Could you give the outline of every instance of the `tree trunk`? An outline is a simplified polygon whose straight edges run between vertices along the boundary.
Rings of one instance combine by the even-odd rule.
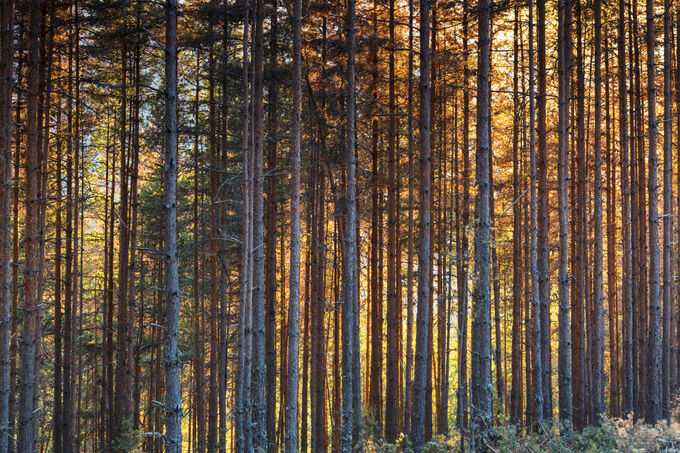
[[[545,0],[537,0],[537,57],[538,61],[537,76],[538,89],[537,98],[537,164],[538,168],[537,235],[537,265],[541,319],[541,345],[543,381],[543,416],[547,421],[552,421],[552,383],[551,342],[550,289],[549,224],[549,192],[547,180],[548,163],[547,158],[546,91],[546,44],[545,39],[546,15]]]
[[[249,213],[251,189],[250,167],[249,130],[248,50],[249,22],[249,4],[247,0],[244,7],[244,23],[242,43],[243,60],[242,75],[242,134],[241,139],[242,161],[242,199],[241,220],[242,224],[241,247],[240,286],[239,339],[239,353],[236,386],[236,415],[234,425],[235,448],[238,453],[247,452],[251,446],[250,419],[250,365],[250,279],[250,246],[249,235],[250,230]]]
[[[570,425],[572,421],[571,344],[570,321],[569,275],[567,266],[569,249],[568,214],[568,189],[569,171],[568,167],[569,149],[569,113],[570,97],[569,82],[571,75],[571,0],[560,0],[558,8],[559,19],[558,24],[558,58],[559,92],[558,98],[559,110],[558,133],[559,138],[558,153],[558,207],[559,229],[558,267],[559,295],[559,311],[558,322],[559,326],[558,369],[559,404],[559,414],[560,422]]]
[[[661,324],[662,320],[660,287],[658,227],[658,203],[657,170],[658,162],[656,144],[657,125],[656,120],[656,100],[654,46],[655,39],[654,24],[654,0],[646,0],[647,34],[647,75],[648,129],[648,186],[649,264],[649,338],[647,355],[648,371],[648,389],[646,419],[649,423],[654,423],[662,417],[662,341]]]
[[[29,41],[28,64],[29,72],[26,98],[27,102],[26,117],[26,151],[25,208],[26,223],[25,240],[24,301],[24,312],[21,342],[21,368],[19,412],[18,451],[31,451],[35,448],[36,434],[35,426],[36,419],[34,395],[35,389],[39,384],[39,374],[35,368],[38,347],[40,311],[39,300],[41,291],[40,258],[41,239],[40,210],[41,201],[40,184],[41,167],[39,143],[38,104],[38,81],[40,69],[40,35],[42,0],[30,3],[29,14]]]
[[[489,44],[489,25],[491,14],[489,0],[480,0],[478,5],[479,11],[479,50],[477,76],[477,135],[476,172],[477,193],[475,199],[475,231],[474,244],[475,264],[474,269],[472,363],[472,422],[481,441],[492,427],[491,340],[490,277],[489,165],[489,139],[490,135],[489,122]]]
[[[621,153],[622,231],[623,252],[622,257],[623,274],[622,289],[622,304],[624,312],[623,320],[623,343],[624,341],[622,415],[626,416],[634,411],[633,380],[633,308],[631,280],[631,259],[632,255],[631,244],[631,221],[629,167],[629,147],[627,98],[628,92],[626,79],[625,18],[625,5],[624,0],[619,0],[618,34],[617,38],[618,58],[619,112],[619,128]]]
[[[595,343],[591,346],[593,375],[590,396],[593,416],[596,418],[590,422],[599,424],[604,413],[604,330],[603,265],[602,222],[602,164],[601,141],[602,132],[601,121],[601,99],[602,95],[601,84],[601,33],[602,25],[601,18],[602,6],[600,2],[595,2],[595,44],[594,67],[595,89],[595,122],[594,155],[595,162],[594,175],[594,202],[593,225],[594,230],[593,285],[593,330],[592,337]],[[613,361],[614,357],[609,358]]]
[[[519,141],[520,114],[518,81],[519,73],[519,54],[518,50],[519,18],[519,11],[517,6],[515,9],[513,39],[513,119],[513,174],[512,178],[513,184],[513,245],[512,322],[512,361],[511,369],[512,377],[510,411],[510,421],[517,426],[521,425],[522,417],[523,394],[522,383],[522,351],[521,347],[522,321],[521,291],[522,285],[521,246],[521,213],[522,201],[520,196]]]
[[[253,215],[253,269],[252,344],[253,363],[252,370],[252,391],[251,395],[252,413],[253,449],[267,451],[265,384],[266,363],[265,358],[265,340],[264,283],[263,190],[264,177],[263,172],[263,147],[264,143],[263,126],[263,36],[264,4],[263,0],[256,0],[255,9],[254,36],[254,96],[253,103],[254,115],[253,120],[254,146]]]
[[[430,5],[428,0],[420,0],[420,122],[419,126],[420,134],[420,220],[418,254],[418,298],[416,326],[416,342],[414,372],[413,397],[410,437],[411,442],[416,453],[423,449],[427,378],[430,296],[430,243],[431,221],[431,195],[430,104]]]
[[[663,347],[661,382],[662,388],[662,418],[670,421],[671,411],[671,357],[672,353],[671,330],[672,292],[673,279],[671,258],[672,254],[673,223],[672,150],[673,119],[672,114],[672,83],[671,35],[672,27],[671,4],[670,0],[664,0],[664,165],[663,170],[664,192],[663,201],[664,205],[663,218],[663,325],[662,343]]]
[[[267,437],[269,442],[268,451],[273,453],[275,444],[276,386],[276,292],[277,285],[276,278],[276,238],[277,216],[277,162],[278,120],[277,110],[278,98],[278,80],[272,79],[269,83],[268,91],[267,126],[267,164],[266,195],[267,201],[266,206],[265,271],[265,321],[267,334],[265,347],[267,368],[266,375],[266,425]],[[277,69],[278,47],[277,27],[277,14],[278,0],[272,0],[270,19],[269,70],[275,73]]]
[[[544,417],[543,410],[543,389],[542,354],[541,350],[542,344],[542,322],[540,310],[540,302],[538,276],[537,245],[537,187],[536,130],[534,58],[533,2],[529,2],[529,95],[530,123],[529,127],[530,139],[529,145],[530,153],[530,194],[531,198],[530,207],[530,266],[532,313],[533,354],[534,416],[537,423],[542,423]]]
[[[302,21],[302,0],[295,0],[293,7],[293,93],[291,127],[291,216],[289,296],[288,317],[288,351],[286,410],[285,424],[286,428],[285,453],[295,453],[298,447],[297,436],[298,365],[299,355],[299,310],[300,288],[300,185],[301,103],[302,63],[301,47],[302,43],[301,35]]]
[[[386,371],[385,408],[385,436],[387,441],[392,443],[396,440],[397,434],[398,369],[399,365],[398,345],[400,341],[398,328],[400,305],[397,295],[398,274],[399,270],[397,266],[397,230],[398,226],[396,150],[396,135],[397,131],[396,110],[395,75],[395,0],[389,0],[389,7],[389,107],[388,160],[388,233],[387,294],[387,348]]]
[[[165,305],[164,351],[165,385],[166,389],[165,404],[166,431],[165,436],[165,451],[169,453],[180,453],[182,448],[182,434],[181,427],[182,409],[180,379],[180,371],[181,361],[178,347],[180,304],[180,293],[178,275],[177,222],[177,166],[178,162],[177,145],[177,6],[174,0],[167,0],[165,7],[166,23],[165,60],[165,120],[166,134],[164,167],[164,217]]]
[[[12,254],[10,229],[11,225],[12,173],[12,135],[14,130],[12,122],[12,92],[14,48],[14,0],[5,0],[0,3],[0,54],[0,58],[4,63],[0,69],[0,226],[0,288],[0,451],[9,451],[10,419],[15,416],[9,412],[10,384],[10,367],[11,359],[10,352],[11,274]],[[60,255],[60,217],[57,217],[57,258],[55,264],[57,271],[57,288],[55,296],[55,310],[60,309],[61,270]],[[61,400],[57,390],[55,394],[55,412]],[[57,339],[61,337],[58,330],[55,339],[55,350],[60,351],[60,342],[57,346]],[[59,352],[55,357],[55,365],[60,367]],[[55,425],[55,438],[59,436],[58,421]],[[55,370],[55,390],[60,387]],[[60,162],[58,158],[58,179],[61,179]],[[55,316],[55,331],[57,328],[57,321]]]

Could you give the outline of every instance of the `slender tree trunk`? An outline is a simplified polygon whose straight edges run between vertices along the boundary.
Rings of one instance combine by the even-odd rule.
[[[254,36],[254,83],[253,116],[254,152],[253,209],[253,265],[252,346],[253,361],[252,370],[252,390],[251,397],[252,413],[253,449],[265,451],[267,447],[265,387],[266,364],[265,359],[265,344],[264,279],[263,195],[263,185],[264,181],[263,168],[263,28],[264,0],[256,0],[255,9]]]
[[[164,224],[165,298],[164,359],[166,392],[165,401],[165,419],[166,424],[165,443],[165,452],[180,453],[182,448],[182,434],[181,427],[182,409],[180,379],[180,369],[181,363],[178,345],[180,306],[180,293],[178,277],[177,224],[177,73],[177,6],[174,0],[167,0],[165,7],[166,23],[165,60],[165,118],[166,136],[164,166]]]
[[[356,170],[355,151],[356,142],[355,129],[355,0],[348,0],[347,7],[346,29],[347,63],[346,123],[347,143],[344,159],[346,170],[346,192],[344,201],[346,210],[344,259],[343,270],[343,308],[342,347],[343,351],[342,376],[342,429],[340,441],[340,448],[342,453],[350,453],[355,445],[361,439],[353,439],[355,418],[355,410],[360,412],[361,408],[354,405],[356,399],[355,394],[360,394],[360,389],[354,387],[357,381],[353,375],[355,368],[354,362],[361,360],[357,355],[355,358],[354,337],[359,332],[355,330],[356,321],[353,317],[358,314],[354,309],[358,281],[357,270],[357,241],[356,198],[355,175]]]
[[[604,413],[604,324],[603,269],[602,218],[602,166],[601,139],[602,135],[601,118],[601,99],[602,95],[601,82],[601,37],[602,23],[601,19],[602,5],[599,1],[594,4],[595,36],[594,74],[595,82],[595,122],[594,155],[595,162],[594,175],[594,202],[593,225],[594,230],[593,285],[593,332],[592,337],[595,343],[591,346],[593,375],[590,395],[592,409],[592,413],[595,418],[592,422],[599,424]],[[616,360],[613,356],[609,360]]]
[[[0,69],[0,226],[0,287],[0,451],[9,451],[10,419],[15,416],[9,412],[10,384],[10,367],[11,359],[10,352],[11,274],[12,254],[10,229],[11,225],[12,173],[12,136],[14,129],[12,122],[12,95],[14,47],[14,0],[5,0],[0,3],[0,60],[5,62]],[[57,217],[57,254],[59,258],[55,264],[57,271],[57,293],[55,297],[55,307],[59,306],[61,297],[60,292],[60,217]],[[55,412],[60,398],[55,391]],[[61,385],[55,373],[55,390]],[[58,438],[58,421],[55,425],[55,438]],[[55,340],[55,349],[60,349],[56,339],[61,334],[57,333]],[[58,174],[59,181],[61,175],[59,169]],[[55,354],[55,362],[59,356]],[[55,315],[55,330],[57,323]],[[61,169],[59,160],[57,164]]]
[[[388,160],[388,226],[387,301],[387,343],[385,409],[385,436],[388,442],[395,442],[397,434],[397,408],[399,353],[398,355],[399,333],[398,327],[400,306],[397,296],[398,273],[397,260],[397,232],[398,224],[397,187],[396,135],[397,131],[395,79],[395,0],[389,0],[389,7],[389,107]]]
[[[295,0],[293,7],[293,93],[291,127],[291,216],[289,296],[288,317],[288,352],[286,411],[286,418],[285,422],[286,430],[285,449],[286,453],[295,453],[298,447],[297,436],[298,365],[299,355],[299,310],[300,288],[300,188],[301,94],[302,72],[301,38],[302,16],[302,0]]]
[[[409,0],[408,5],[409,10],[408,57],[408,85],[407,89],[408,97],[407,102],[408,118],[407,122],[408,132],[408,196],[409,200],[408,211],[408,245],[407,268],[407,325],[404,402],[404,413],[403,418],[404,422],[403,431],[410,432],[410,426],[412,407],[413,384],[412,379],[413,355],[413,265],[414,243],[414,149],[415,142],[413,119],[413,94],[414,52],[413,48],[414,42],[414,0]]]
[[[272,79],[269,83],[268,91],[267,128],[267,163],[268,173],[266,181],[267,201],[266,205],[265,292],[266,356],[267,369],[266,374],[266,427],[268,442],[268,452],[273,453],[275,446],[276,384],[276,280],[276,238],[277,216],[277,162],[278,118],[277,114],[278,94],[278,80]],[[273,72],[277,72],[278,45],[277,28],[277,14],[278,0],[272,0],[270,19],[269,70]]]
[[[587,393],[588,372],[586,329],[588,290],[587,279],[589,262],[588,258],[587,205],[586,201],[587,191],[586,147],[585,78],[585,46],[583,42],[583,23],[585,14],[582,0],[574,0],[574,12],[576,24],[576,56],[574,62],[576,69],[576,102],[574,119],[575,127],[575,165],[572,194],[574,237],[573,243],[575,247],[571,260],[574,285],[571,300],[572,375],[573,379],[573,423],[575,428],[581,430],[588,424]]]
[[[629,163],[629,147],[627,99],[628,91],[626,80],[625,17],[625,5],[624,0],[619,0],[618,35],[617,39],[618,57],[619,113],[619,128],[621,153],[622,233],[623,250],[622,257],[623,272],[622,293],[624,343],[623,372],[623,385],[622,412],[625,417],[634,410],[633,403],[633,346],[632,341],[633,319],[631,276],[631,233],[630,229],[631,215],[630,200]]]
[[[656,96],[654,50],[655,35],[654,28],[654,0],[647,0],[646,4],[647,30],[647,81],[648,123],[648,187],[649,261],[649,337],[647,362],[649,367],[648,376],[648,401],[646,418],[648,422],[654,423],[662,417],[662,339],[661,326],[662,318],[661,307],[658,229],[658,203],[657,168],[658,164],[656,144],[657,125],[656,120]]]
[[[558,25],[558,57],[559,91],[558,99],[559,109],[558,134],[559,138],[558,155],[558,204],[559,234],[558,263],[559,298],[558,334],[559,338],[558,363],[559,413],[560,422],[570,425],[572,421],[572,397],[570,320],[569,275],[567,266],[569,249],[568,214],[568,187],[569,171],[568,167],[569,151],[569,116],[570,94],[569,86],[571,59],[571,0],[560,0],[558,7],[559,20]]]
[[[552,421],[552,384],[551,343],[550,290],[549,227],[549,192],[547,180],[548,163],[547,158],[546,93],[546,39],[545,35],[546,19],[546,7],[545,0],[537,0],[537,57],[538,61],[537,74],[538,91],[536,99],[537,105],[537,149],[538,191],[537,210],[537,265],[541,319],[541,338],[543,402],[543,416],[547,421]]]
[[[469,82],[468,15],[468,1],[463,0],[463,56],[464,60],[463,67],[463,190],[461,228],[462,233],[458,280],[459,308],[459,332],[458,345],[459,355],[458,425],[461,430],[468,427],[468,371],[467,357],[468,345],[468,271],[469,255],[467,227],[469,222],[470,210],[470,195],[469,191],[470,179],[470,158],[469,127],[470,107]]]
[[[431,221],[431,196],[430,103],[430,5],[428,0],[420,0],[420,166],[420,220],[418,252],[418,298],[416,328],[416,345],[414,371],[415,377],[414,382],[410,440],[416,452],[422,451],[423,446],[427,380],[428,345],[430,298],[430,243]]]
[[[492,427],[491,340],[490,277],[489,163],[489,140],[490,134],[489,123],[490,119],[489,112],[489,26],[491,12],[489,0],[480,0],[478,5],[479,11],[478,35],[479,43],[477,78],[477,127],[476,179],[477,191],[475,199],[475,228],[474,249],[475,255],[473,304],[472,375],[472,422],[481,440]]]
[[[30,3],[29,14],[29,41],[28,64],[29,72],[26,98],[27,102],[26,117],[26,162],[25,193],[26,215],[24,289],[24,312],[21,342],[21,369],[19,411],[18,452],[30,451],[34,449],[36,432],[35,427],[36,419],[34,393],[39,383],[39,374],[35,368],[39,342],[38,338],[40,314],[39,298],[41,293],[40,256],[41,241],[40,210],[40,170],[41,166],[38,136],[39,132],[38,115],[38,89],[40,54],[39,48],[42,0]]]
[[[128,370],[129,364],[129,352],[127,347],[128,329],[128,302],[127,297],[128,283],[129,245],[128,199],[127,130],[127,70],[128,60],[126,39],[123,39],[121,50],[121,82],[120,129],[120,187],[119,218],[120,229],[119,233],[118,290],[116,366],[115,380],[116,384],[114,410],[114,421],[113,442],[118,444],[113,448],[117,451],[123,451],[126,422],[129,418],[130,410],[128,403],[130,396],[130,383]],[[70,430],[65,430],[67,436]],[[124,15],[128,14],[124,10]]]
[[[521,212],[522,202],[520,194],[519,143],[519,129],[521,121],[520,116],[518,76],[519,78],[519,54],[518,50],[519,18],[519,9],[515,7],[513,39],[513,131],[513,174],[512,178],[513,184],[513,253],[512,314],[512,362],[511,369],[512,377],[510,411],[510,421],[516,425],[520,425],[522,420],[523,391],[522,386],[522,352],[521,345],[522,323],[521,289],[522,285],[521,246]]]
[[[661,381],[662,389],[662,418],[670,422],[671,410],[671,363],[672,347],[671,334],[672,288],[673,281],[671,257],[672,253],[673,221],[672,156],[672,135],[673,131],[672,102],[672,81],[671,74],[672,70],[671,47],[672,16],[670,0],[664,0],[664,160],[663,175],[664,187],[663,204],[664,202],[663,219],[663,326],[662,342],[663,348]]]
[[[200,51],[197,51],[196,60],[196,77],[195,116],[194,169],[193,182],[194,189],[193,212],[193,246],[194,258],[193,263],[194,267],[193,280],[194,304],[193,308],[194,324],[194,341],[195,345],[194,368],[195,403],[196,407],[195,416],[195,443],[198,453],[204,453],[206,448],[205,403],[204,387],[205,383],[205,351],[203,331],[203,311],[202,298],[200,293],[199,258],[199,180],[200,176],[199,167],[200,163],[199,148],[199,108],[200,86]]]
[[[606,139],[607,209],[607,265],[609,318],[610,383],[610,415],[616,417],[620,416],[620,372],[619,329],[618,286],[617,264],[616,211],[616,182],[615,159],[612,149],[612,138],[615,132],[612,119],[610,89],[611,74],[609,67],[609,47],[607,35],[605,31],[605,95]]]
[[[542,354],[541,350],[542,344],[542,320],[540,310],[540,301],[538,277],[537,244],[537,182],[536,133],[535,88],[533,10],[533,2],[529,1],[529,98],[530,120],[529,130],[530,138],[529,144],[530,154],[530,194],[531,198],[530,207],[530,266],[532,313],[533,355],[534,415],[537,423],[542,423],[544,417],[543,410],[543,389]]]
[[[250,428],[250,410],[249,406],[250,372],[249,368],[250,354],[250,283],[249,276],[250,262],[249,221],[250,189],[251,183],[250,176],[249,127],[248,52],[249,20],[249,3],[247,0],[244,7],[244,22],[242,46],[243,57],[242,78],[242,135],[241,139],[242,159],[242,204],[241,208],[242,222],[240,282],[239,347],[239,356],[236,385],[236,398],[235,441],[236,452],[247,452],[251,444]]]

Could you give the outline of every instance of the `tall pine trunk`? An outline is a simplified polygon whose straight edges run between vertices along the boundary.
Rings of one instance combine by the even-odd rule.
[[[34,451],[36,438],[36,416],[34,394],[36,388],[39,384],[39,374],[35,367],[39,344],[40,298],[42,277],[40,273],[41,238],[40,213],[41,198],[40,185],[41,165],[39,143],[38,98],[40,63],[40,36],[42,0],[30,3],[29,20],[28,82],[26,96],[26,165],[25,188],[25,213],[26,217],[23,326],[21,338],[21,370],[19,396],[19,413],[18,452]]]
[[[164,351],[165,383],[166,390],[165,403],[166,432],[165,437],[165,451],[169,453],[180,453],[182,448],[182,434],[181,427],[182,409],[180,379],[181,360],[178,347],[180,304],[180,294],[178,274],[177,223],[177,168],[178,162],[177,141],[177,5],[174,0],[167,0],[165,7],[166,32],[165,51],[165,125],[166,129],[165,154],[163,166],[164,172],[164,218],[165,302]]]
[[[654,29],[654,0],[646,0],[646,6],[647,30],[646,34],[647,54],[647,70],[648,146],[648,189],[649,259],[649,335],[647,357],[648,372],[647,377],[648,389],[646,419],[649,423],[654,423],[662,417],[662,369],[661,298],[660,287],[658,227],[658,197],[657,168],[658,164],[656,144],[657,135],[655,70],[654,51],[655,34]]]
[[[0,4],[0,60],[5,62],[0,69],[0,258],[0,451],[9,451],[10,419],[9,405],[10,387],[10,353],[11,261],[12,252],[11,235],[12,163],[13,165],[12,140],[13,129],[12,120],[12,95],[14,44],[14,0],[3,0]],[[56,301],[60,300],[60,296],[55,296]],[[57,265],[58,273],[61,265]]]
[[[295,0],[293,7],[293,89],[292,93],[293,99],[291,125],[291,215],[289,296],[288,315],[288,351],[286,410],[285,424],[286,428],[285,439],[285,453],[295,453],[298,447],[297,436],[298,369],[299,355],[299,310],[300,288],[300,171],[301,111],[302,57],[301,52],[302,0]]]
[[[475,198],[474,273],[472,344],[472,422],[476,433],[483,439],[492,426],[491,343],[490,257],[489,174],[489,155],[490,127],[489,105],[490,93],[489,87],[490,29],[491,8],[488,0],[479,0],[478,5],[479,19],[478,30],[479,49],[477,75],[477,116],[476,135],[477,141],[476,164],[476,179],[477,193]]]
[[[559,299],[558,332],[559,341],[558,350],[558,372],[559,414],[560,422],[570,425],[572,421],[572,393],[571,360],[570,303],[569,290],[570,278],[567,266],[569,250],[568,214],[569,146],[569,121],[571,62],[571,0],[559,0],[558,9],[558,68],[559,82],[558,105],[559,109],[558,132],[559,141],[558,148],[558,208],[559,230],[558,265]]]
[[[346,22],[347,79],[346,92],[346,146],[344,160],[346,168],[346,190],[344,202],[345,215],[344,248],[342,295],[343,299],[342,315],[342,428],[340,440],[341,453],[350,453],[361,440],[354,437],[357,410],[360,414],[361,408],[354,404],[361,390],[355,385],[360,380],[353,374],[356,368],[355,364],[360,358],[355,350],[355,335],[359,334],[355,317],[359,313],[355,309],[358,283],[357,268],[357,250],[356,187],[355,182],[356,166],[355,153],[356,147],[355,114],[355,0],[348,0]]]
[[[430,102],[430,7],[429,0],[420,0],[420,122],[419,126],[420,138],[420,191],[419,195],[420,209],[419,241],[418,248],[418,288],[416,330],[416,341],[410,439],[416,452],[422,451],[425,431],[425,412],[427,384],[429,320],[430,303],[431,209],[431,195]]]
[[[672,254],[673,222],[672,153],[673,120],[672,113],[672,72],[671,43],[672,19],[671,4],[670,0],[664,0],[664,130],[663,205],[663,296],[662,371],[661,379],[662,387],[662,418],[670,421],[671,411],[671,383],[672,379],[671,366],[672,345],[671,336],[672,287],[673,281],[671,258]]]

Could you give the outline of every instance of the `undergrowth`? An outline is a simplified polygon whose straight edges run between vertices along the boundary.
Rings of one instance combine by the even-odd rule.
[[[589,427],[578,433],[564,430],[562,436],[558,427],[542,426],[532,432],[519,431],[515,426],[507,424],[496,427],[484,443],[485,451],[503,453],[537,453],[541,452],[558,453],[644,453],[648,452],[671,453],[680,453],[680,425],[678,417],[680,410],[676,409],[670,423],[662,421],[653,426],[639,421],[634,421],[632,416],[624,419],[605,418],[599,426]],[[412,451],[407,435],[401,434],[396,443],[390,444],[378,435],[379,430],[376,424],[367,417],[365,426],[370,427],[365,431],[364,444],[364,451],[368,453],[408,453]],[[446,435],[437,435],[423,448],[425,453],[463,452],[481,451],[478,444],[473,451],[468,434],[462,437],[459,431],[453,431]]]

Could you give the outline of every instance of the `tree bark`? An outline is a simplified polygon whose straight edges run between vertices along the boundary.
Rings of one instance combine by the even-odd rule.
[[[165,436],[165,451],[169,453],[180,453],[182,448],[182,433],[181,428],[182,408],[180,378],[181,361],[178,346],[180,306],[180,293],[178,275],[177,222],[177,72],[177,6],[174,0],[167,0],[165,7],[166,23],[165,60],[165,120],[166,134],[164,166],[164,221],[165,295],[166,299],[165,308],[164,351],[165,385],[166,389],[165,404],[166,431]]]
[[[558,101],[559,107],[558,134],[559,139],[558,150],[558,209],[559,231],[558,266],[559,297],[558,335],[559,339],[558,360],[559,419],[561,423],[571,424],[572,418],[571,342],[570,323],[569,275],[567,266],[569,250],[568,211],[568,189],[569,171],[568,167],[569,151],[569,116],[570,96],[569,83],[571,71],[571,0],[560,0],[558,7],[558,63],[559,85]]]
[[[41,239],[40,212],[41,199],[40,184],[41,166],[39,145],[38,98],[40,64],[40,36],[42,0],[31,2],[29,10],[28,81],[26,96],[26,145],[25,212],[26,220],[25,243],[24,298],[24,312],[21,342],[21,369],[19,411],[18,452],[31,451],[35,448],[36,434],[36,419],[34,393],[39,383],[39,374],[35,368],[38,351],[40,310],[39,301],[41,291],[40,258]]]
[[[663,213],[663,320],[662,346],[663,346],[661,383],[662,387],[662,418],[670,421],[671,411],[671,357],[672,353],[671,330],[672,292],[673,279],[671,258],[672,254],[673,222],[672,154],[672,135],[673,131],[672,102],[672,72],[671,45],[672,19],[671,4],[670,0],[664,0],[664,134],[663,201],[664,205]]]
[[[650,423],[654,423],[662,417],[662,344],[661,321],[662,323],[659,260],[658,223],[658,194],[657,171],[658,162],[656,144],[657,125],[656,120],[656,99],[654,45],[655,40],[654,23],[654,0],[647,0],[646,4],[647,32],[647,62],[648,142],[648,199],[649,249],[649,337],[647,362],[649,367],[648,376],[648,399],[646,419]]]
[[[12,136],[14,129],[12,122],[12,102],[14,46],[14,0],[5,0],[0,3],[0,60],[5,62],[0,69],[0,240],[0,451],[9,451],[10,418],[15,416],[9,412],[10,386],[10,368],[11,358],[10,354],[11,322],[11,259],[12,255],[11,234],[12,167],[13,163]],[[57,221],[57,256],[60,256],[60,217]],[[60,262],[55,263],[57,270],[57,282],[60,281]],[[55,391],[55,412],[60,397]],[[55,297],[56,308],[59,304],[61,297],[59,293]],[[55,373],[55,389],[60,386]],[[59,421],[55,425],[55,434],[58,434]],[[57,343],[55,336],[55,349],[59,350]],[[55,361],[60,356],[55,354]],[[57,287],[60,293],[60,282]],[[55,330],[57,323],[55,315]],[[59,169],[61,164],[58,160]]]
[[[410,439],[415,451],[419,453],[423,449],[427,378],[430,297],[430,248],[431,220],[431,187],[430,110],[430,7],[429,0],[420,0],[420,122],[419,126],[420,138],[420,191],[419,195],[420,209],[420,217],[418,255],[418,289],[416,333],[412,414],[411,422]]]
[[[302,0],[294,0],[293,9],[293,79],[291,129],[291,209],[290,263],[288,321],[288,351],[286,410],[286,417],[285,422],[286,430],[285,453],[295,453],[298,447],[297,436],[298,366],[299,354],[299,309],[300,287],[300,182],[301,100],[302,66],[301,41],[302,15]]]
[[[358,381],[354,375],[356,361],[361,359],[355,355],[355,341],[354,336],[358,334],[358,320],[353,319],[359,314],[354,307],[358,303],[356,296],[358,283],[357,268],[357,242],[356,197],[355,174],[356,170],[355,151],[356,144],[355,115],[355,0],[348,0],[346,22],[347,79],[346,92],[346,125],[347,143],[344,159],[346,175],[346,190],[344,204],[346,219],[345,223],[343,272],[342,343],[343,355],[342,362],[342,428],[340,440],[341,453],[351,453],[354,445],[359,443],[361,439],[353,438],[357,412],[361,411],[360,407],[355,406],[356,394],[360,395],[360,388],[355,385]]]
[[[490,134],[489,123],[490,119],[489,114],[489,25],[491,12],[489,0],[480,0],[478,4],[479,17],[478,30],[479,47],[477,77],[477,130],[476,177],[477,193],[475,199],[475,226],[474,249],[475,258],[474,269],[472,363],[472,422],[481,442],[492,427],[491,340],[490,275],[489,165],[489,142]]]
[[[397,406],[399,354],[398,355],[399,333],[398,327],[400,306],[397,296],[398,273],[397,260],[397,230],[398,226],[396,150],[396,135],[397,131],[395,81],[395,0],[389,0],[389,7],[389,102],[388,161],[388,237],[387,290],[387,348],[386,371],[385,408],[385,436],[387,441],[392,443],[396,440],[397,432]]]
[[[592,413],[595,418],[592,422],[599,424],[604,413],[604,328],[603,263],[602,222],[602,167],[601,138],[602,134],[601,119],[602,114],[601,109],[602,85],[601,74],[601,37],[602,23],[601,19],[602,9],[601,1],[594,4],[595,36],[594,68],[595,88],[595,122],[594,155],[595,162],[594,175],[594,202],[593,225],[594,230],[593,285],[593,325],[594,331],[592,337],[595,343],[591,346],[593,375],[590,396],[592,409]],[[613,356],[609,360],[616,360]]]

